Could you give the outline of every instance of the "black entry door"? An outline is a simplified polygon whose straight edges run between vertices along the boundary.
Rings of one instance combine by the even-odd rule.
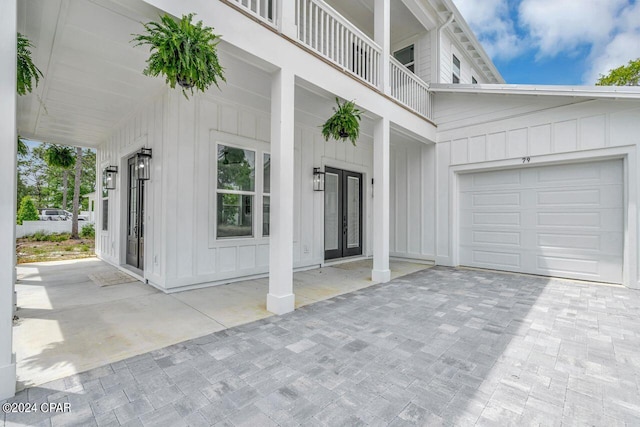
[[[136,167],[135,156],[128,160],[127,177],[128,175],[128,192],[127,207],[128,211],[127,234],[127,252],[126,256],[127,264],[143,271],[144,268],[144,185],[145,181],[139,180]]]
[[[358,255],[362,255],[362,215],[363,209],[362,205],[363,195],[362,174],[329,167],[325,167],[325,239],[325,260]]]

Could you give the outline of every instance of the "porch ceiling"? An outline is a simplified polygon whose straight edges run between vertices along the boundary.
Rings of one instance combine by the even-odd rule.
[[[148,53],[146,48],[134,48],[130,42],[132,33],[140,32],[142,22],[157,18],[160,12],[144,3],[136,1],[104,0],[73,1],[63,0],[26,0],[19,2],[18,17],[18,30],[26,35],[36,47],[33,51],[35,63],[45,75],[39,86],[31,95],[19,97],[17,126],[21,136],[40,140],[89,147],[96,147],[108,138],[113,128],[124,119],[142,103],[157,94],[164,84],[162,79],[151,79],[142,74]]]

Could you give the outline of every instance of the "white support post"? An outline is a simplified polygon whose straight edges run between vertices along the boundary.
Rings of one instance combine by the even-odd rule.
[[[267,298],[267,310],[280,315],[293,311],[295,306],[295,297],[293,293],[293,245],[294,201],[294,147],[295,75],[289,71],[281,69],[272,75],[271,102],[271,162],[270,237],[269,292]]]
[[[373,238],[373,262],[372,281],[383,283],[390,281],[391,276],[389,266],[389,226],[390,216],[389,212],[390,188],[390,123],[388,118],[384,117],[376,122],[374,129],[374,178],[373,223],[375,232]]]
[[[17,0],[3,0],[0,4],[0,70],[0,144],[5,154],[0,159],[0,230],[0,400],[15,396],[16,378],[15,358],[12,351],[12,328],[14,293],[16,201],[16,162],[17,142],[16,119],[16,86]]]
[[[278,0],[279,23],[280,27],[280,31],[287,36],[293,39],[297,39],[298,38],[295,13],[296,13],[296,0]]]
[[[375,0],[374,17],[374,40],[382,49],[382,54],[380,66],[381,67],[380,76],[380,84],[381,88],[385,94],[390,94],[390,57],[391,53],[390,40],[390,0]]]

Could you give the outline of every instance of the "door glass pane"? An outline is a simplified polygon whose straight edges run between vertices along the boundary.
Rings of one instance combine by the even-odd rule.
[[[338,175],[329,173],[327,172],[325,176],[325,251],[339,249],[339,238],[341,219],[340,221],[339,202]]]
[[[356,177],[349,176],[347,180],[347,248],[356,248],[360,246],[360,185],[360,180]]]
[[[264,154],[263,159],[263,184],[264,182],[263,189],[264,193],[270,193],[270,154]]]
[[[269,226],[270,204],[270,197],[268,196],[264,196],[263,199],[263,236],[269,236],[270,231],[269,230]]]
[[[253,236],[252,220],[253,210],[253,196],[248,195],[230,194],[217,194],[217,238],[232,237],[249,237]]]
[[[255,181],[255,152],[248,150],[221,145],[218,145],[218,180],[217,189],[244,191],[254,191]]]

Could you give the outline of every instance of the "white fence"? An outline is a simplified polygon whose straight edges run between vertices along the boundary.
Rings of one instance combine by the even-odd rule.
[[[367,82],[377,87],[379,83],[379,70],[381,54],[381,48],[372,40],[355,26],[322,0],[297,0],[297,15],[298,39],[313,50]]]
[[[32,235],[39,231],[49,234],[58,233],[71,233],[72,221],[24,221],[22,225],[16,225],[16,238]],[[79,221],[79,231],[86,225],[94,223],[91,222],[83,221]]]
[[[393,57],[390,57],[390,76],[391,96],[406,106],[427,118],[431,118],[431,99],[428,85]]]

